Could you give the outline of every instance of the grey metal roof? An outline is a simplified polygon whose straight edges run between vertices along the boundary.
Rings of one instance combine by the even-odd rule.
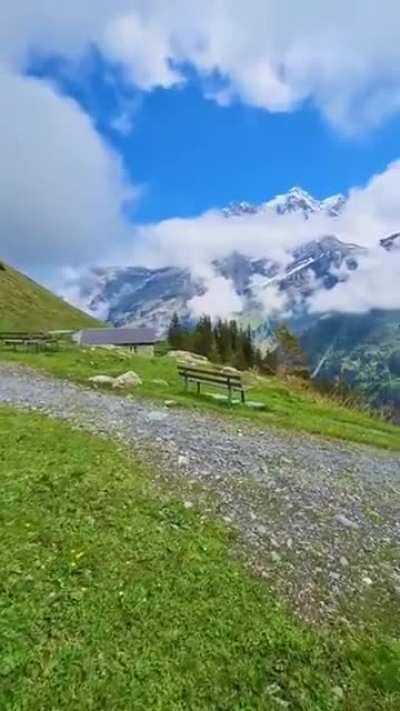
[[[82,345],[146,345],[155,343],[156,339],[156,334],[153,329],[142,327],[144,328],[119,328],[97,329],[87,329],[82,331],[81,337],[80,341]]]

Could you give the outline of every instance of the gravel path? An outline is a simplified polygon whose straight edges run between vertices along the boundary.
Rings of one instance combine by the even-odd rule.
[[[365,602],[377,601],[380,605],[400,602],[400,456],[364,447],[346,445],[309,436],[258,428],[187,410],[171,409],[155,403],[81,388],[70,383],[45,377],[32,370],[13,365],[0,364],[0,403],[39,410],[56,417],[69,420],[88,430],[118,438],[152,461],[161,477],[178,477],[186,507],[190,507],[207,492],[207,499],[227,523],[239,530],[240,549],[258,572],[308,619],[325,620],[336,614],[359,614]]]

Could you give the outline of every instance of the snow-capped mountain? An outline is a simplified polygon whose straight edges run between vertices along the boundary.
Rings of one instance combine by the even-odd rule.
[[[295,187],[285,194],[258,205],[245,202],[233,203],[221,211],[227,220],[239,219],[244,216],[271,213],[275,216],[298,214],[308,221],[312,215],[320,214],[332,220],[332,234],[318,235],[314,239],[294,248],[289,252],[285,264],[270,258],[256,258],[234,251],[211,264],[216,276],[224,277],[229,280],[242,302],[241,316],[252,319],[259,327],[260,338],[264,338],[268,329],[268,318],[265,324],[265,288],[274,287],[292,320],[304,327],[307,305],[315,292],[321,289],[334,289],[338,283],[350,278],[365,253],[364,249],[355,244],[344,243],[334,235],[336,218],[344,208],[346,200],[341,194],[319,201],[300,188]],[[150,269],[139,266],[93,269],[88,282],[82,282],[80,300],[84,300],[90,312],[117,326],[123,325],[154,326],[160,335],[164,334],[174,310],[187,320],[192,319],[191,302],[194,297],[205,296],[208,285],[201,279],[193,277],[191,270],[172,266],[160,269]],[[385,249],[393,249],[399,241],[397,233],[380,242]]]
[[[165,330],[174,311],[184,315],[188,315],[187,304],[194,296],[204,293],[201,283],[196,281],[192,276],[189,270],[172,267],[157,269],[149,269],[141,267],[123,267],[110,269],[104,268],[93,269],[91,276],[91,291],[87,303],[90,312],[116,326],[129,325],[140,325],[153,326],[161,335]]]
[[[345,204],[346,199],[342,194],[338,194],[321,201],[315,199],[310,194],[298,187],[292,187],[287,194],[278,195],[271,200],[258,205],[253,203],[243,202],[236,202],[230,203],[227,207],[222,210],[224,216],[229,217],[244,215],[274,212],[279,215],[294,213],[302,213],[305,219],[309,219],[312,214],[321,213],[331,217],[339,215]]]

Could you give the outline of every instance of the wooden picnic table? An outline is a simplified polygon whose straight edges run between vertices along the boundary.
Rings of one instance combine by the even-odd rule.
[[[26,349],[33,348],[38,351],[42,349],[51,347],[58,349],[59,345],[59,341],[57,337],[48,333],[39,331],[37,332],[13,331],[0,331],[0,344],[3,343],[5,347],[9,347],[16,351],[19,346]]]

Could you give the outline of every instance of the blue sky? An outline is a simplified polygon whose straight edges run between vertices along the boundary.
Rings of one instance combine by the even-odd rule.
[[[221,241],[221,249],[238,249],[257,239],[261,252],[270,224],[256,237],[254,224],[246,225],[241,235],[220,234],[201,216],[208,210],[236,200],[262,202],[298,184],[319,198],[360,186],[352,195],[342,234],[353,241],[373,243],[379,235],[400,227],[400,164],[390,165],[400,159],[400,46],[398,42],[399,0],[386,0],[384,13],[378,0],[354,0],[350,14],[347,0],[325,3],[323,11],[319,0],[236,0],[168,0],[68,0],[67,4],[38,0],[32,3],[5,0],[1,4],[0,33],[0,154],[3,160],[0,181],[0,210],[1,258],[34,273],[54,274],[100,263],[128,263],[146,257],[144,246],[163,254],[163,261],[173,263],[183,251],[201,261],[200,247]],[[180,230],[179,247],[168,252]],[[283,238],[282,227],[275,234],[279,243]]]
[[[76,101],[91,117],[102,136],[120,155],[133,182],[142,186],[141,197],[130,214],[132,220],[143,222],[158,221],[173,217],[192,217],[214,207],[221,207],[233,201],[261,202],[296,185],[321,198],[365,184],[373,174],[382,172],[395,157],[400,156],[400,116],[395,117],[372,129],[348,133],[334,129],[309,100],[292,112],[272,113],[236,102],[228,106],[221,106],[204,95],[204,86],[195,74],[188,72],[189,79],[184,87],[166,89],[158,88],[149,93],[138,90],[125,83],[118,67],[107,63],[94,51],[72,72],[59,57],[32,60],[29,70],[30,75],[55,82],[59,90]],[[116,130],[112,123],[123,112],[130,125],[126,131]]]

